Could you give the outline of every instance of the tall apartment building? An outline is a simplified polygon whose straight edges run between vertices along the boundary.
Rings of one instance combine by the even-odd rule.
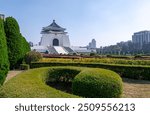
[[[139,31],[141,32],[137,32],[132,35],[132,42],[136,44],[138,44],[139,48],[141,49],[143,45],[143,44],[147,44],[150,43],[150,31]]]
[[[95,39],[91,39],[93,40],[89,43],[88,48],[91,49],[96,49],[96,40]]]

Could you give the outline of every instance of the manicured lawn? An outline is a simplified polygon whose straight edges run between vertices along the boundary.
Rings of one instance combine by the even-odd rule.
[[[46,85],[45,86],[44,79],[44,73],[45,75],[48,68],[41,68],[39,69],[34,69],[34,72],[33,69],[28,71],[23,72],[10,80],[4,84],[1,90],[0,91],[0,97],[15,97],[28,98],[28,97],[32,98],[36,97],[37,98],[44,98],[42,97],[52,98],[56,97],[61,98],[68,98],[79,97],[77,96],[66,93],[63,92],[55,89]]]

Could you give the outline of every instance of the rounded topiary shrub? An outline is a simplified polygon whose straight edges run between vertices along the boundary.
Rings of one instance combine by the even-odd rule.
[[[42,57],[41,53],[35,51],[32,51],[28,52],[25,56],[25,61],[28,65],[29,64],[32,62],[36,62],[40,60],[41,58],[42,60]]]
[[[74,79],[72,85],[73,94],[78,95],[84,97],[97,98],[101,98],[106,97],[104,98],[113,97],[120,97],[122,93],[122,80],[118,74],[112,71],[103,69],[95,69],[89,68],[91,69],[85,69],[78,74]]]

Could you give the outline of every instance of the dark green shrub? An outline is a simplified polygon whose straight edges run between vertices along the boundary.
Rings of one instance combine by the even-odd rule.
[[[20,64],[21,64],[25,54],[26,54],[26,52],[30,51],[29,46],[29,45],[23,36],[21,35],[19,26],[17,21],[12,17],[7,17],[5,20],[4,26],[5,28],[6,37],[7,41],[8,53],[10,65],[10,69],[12,69],[19,68]]]
[[[6,38],[4,30],[3,20],[0,18],[0,85],[3,84],[3,83],[5,80],[7,73],[9,69],[9,65],[8,56],[7,47]]]
[[[73,93],[74,94],[85,97],[97,98],[102,97],[100,98],[106,97],[104,98],[113,97],[120,97],[122,93],[122,81],[119,75],[112,71],[101,69],[87,69],[85,70],[84,70],[76,76],[74,80],[73,81],[72,87]]]
[[[90,56],[96,56],[96,53],[92,52],[91,54],[90,52]]]
[[[48,74],[48,77],[46,81],[49,82],[66,82],[64,83],[72,82],[72,81],[74,78],[80,71],[76,69],[62,68],[53,68],[55,69],[51,69]]]
[[[140,55],[135,55],[134,58],[142,58],[142,56]]]
[[[30,69],[29,65],[27,64],[21,64],[20,67],[21,70],[26,70]]]
[[[4,82],[6,77],[6,74],[4,70],[0,70],[0,84],[1,86]]]
[[[106,55],[107,58],[112,58],[114,56],[110,55]]]
[[[28,52],[25,56],[25,61],[28,65],[29,64],[32,62],[36,62],[40,60],[41,58],[42,60],[42,56],[39,52],[33,51]]]

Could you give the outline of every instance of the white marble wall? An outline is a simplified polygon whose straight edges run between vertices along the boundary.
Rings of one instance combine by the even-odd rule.
[[[65,33],[50,33],[48,34],[42,34],[41,41],[41,45],[44,46],[53,46],[53,39],[55,39],[55,38],[59,40],[59,46],[70,47],[70,45],[69,36]]]

